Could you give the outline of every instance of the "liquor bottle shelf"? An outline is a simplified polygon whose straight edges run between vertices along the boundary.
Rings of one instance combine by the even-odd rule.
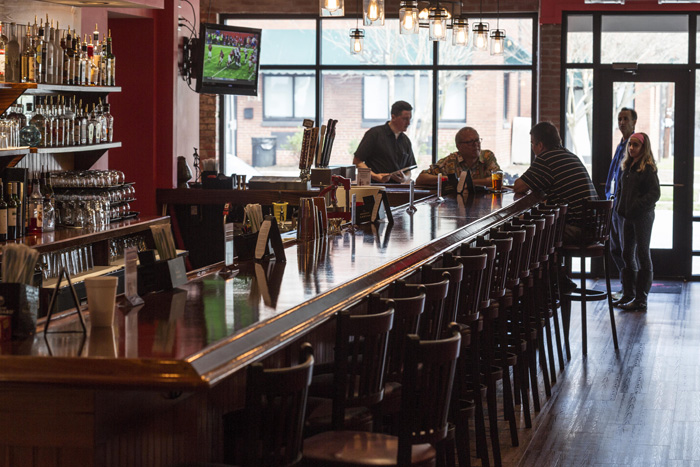
[[[49,147],[31,148],[31,153],[46,154],[69,153],[104,150],[121,147],[122,146],[121,142],[112,142],[108,143],[103,143],[99,144],[75,146],[57,147]]]
[[[31,148],[27,146],[22,147],[16,147],[4,148],[0,148],[0,157],[9,156],[21,155],[25,155],[30,154]]]
[[[67,85],[45,84],[37,84],[35,88],[28,88],[25,92],[25,94],[32,95],[39,95],[52,94],[58,92],[83,93],[110,93],[121,92],[121,87],[117,86],[79,86]]]

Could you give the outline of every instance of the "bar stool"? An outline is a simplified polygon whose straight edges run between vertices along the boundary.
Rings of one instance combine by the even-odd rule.
[[[260,466],[267,467],[285,466],[289,467],[298,465],[301,460],[302,437],[307,397],[314,361],[312,347],[308,342],[301,345],[299,365],[287,368],[264,369],[260,362],[247,366],[246,403],[244,410],[224,415],[224,431],[230,442],[224,443],[226,451],[225,456],[226,462],[233,463],[239,461],[241,466],[246,467]]]
[[[449,440],[447,418],[457,359],[459,355],[461,337],[456,326],[452,336],[446,339],[424,341],[413,335],[407,337],[403,384],[405,389],[402,393],[400,431],[398,436],[377,433],[354,431],[332,431],[319,434],[304,441],[304,466],[313,467],[378,465],[391,466],[432,465],[437,457],[454,452],[454,446],[445,445],[445,441]]]
[[[566,259],[567,268],[570,272],[571,258],[579,258],[581,266],[581,286],[574,291],[562,294],[562,306],[564,321],[565,337],[569,335],[571,301],[581,301],[582,339],[582,352],[585,357],[587,353],[587,327],[586,323],[587,313],[587,302],[607,299],[615,351],[619,349],[613,307],[609,271],[610,267],[609,237],[613,200],[586,200],[583,205],[585,222],[582,227],[581,237],[578,244],[564,245],[561,250]],[[606,282],[606,292],[587,290],[586,282],[588,278],[585,265],[585,258],[602,257]]]
[[[372,411],[382,400],[384,395],[384,372],[388,347],[389,333],[392,328],[394,315],[393,303],[387,303],[387,308],[384,312],[366,315],[351,315],[348,310],[341,310],[338,314],[336,328],[336,338],[333,369],[333,388],[332,399],[312,397],[308,401],[309,411],[304,430],[308,435],[331,429],[340,429],[358,427],[364,429],[372,429],[373,416]]]
[[[432,283],[441,281],[444,277],[444,273],[449,273],[449,283],[448,294],[445,300],[441,321],[439,337],[447,337],[448,330],[447,323],[455,323],[459,298],[460,287],[463,277],[463,265],[459,263],[449,267],[436,267],[430,263],[421,267],[421,278],[423,283]]]
[[[398,298],[416,296],[415,288],[424,287],[426,297],[424,311],[421,316],[418,335],[424,340],[438,339],[441,333],[446,301],[450,287],[451,277],[449,272],[442,272],[442,280],[433,283],[413,284],[409,284],[403,279],[399,279],[395,283],[393,296]]]

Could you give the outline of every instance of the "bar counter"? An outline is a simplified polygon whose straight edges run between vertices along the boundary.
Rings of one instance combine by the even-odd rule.
[[[349,232],[286,248],[286,262],[242,263],[236,276],[228,279],[210,272],[193,276],[187,285],[175,290],[147,295],[143,307],[128,309],[120,297],[113,329],[90,331],[85,339],[81,333],[49,333],[45,338],[40,324],[33,339],[2,344],[0,359],[0,410],[26,420],[28,400],[35,398],[33,426],[48,423],[37,433],[18,434],[13,416],[4,416],[0,425],[0,448],[61,446],[77,423],[71,422],[67,428],[59,413],[82,412],[90,431],[87,440],[79,441],[85,465],[122,465],[128,450],[156,452],[166,460],[149,462],[149,465],[167,465],[171,462],[221,460],[220,414],[239,407],[244,393],[244,366],[288,350],[292,344],[318,331],[339,310],[351,306],[449,248],[529,208],[538,200],[532,195],[521,197],[507,193],[448,197],[439,205],[433,196],[418,203],[416,212],[410,216],[403,207],[394,208],[394,224],[361,225],[354,234]],[[50,331],[78,330],[77,314],[66,314],[51,323]],[[78,405],[63,405],[64,396]]]

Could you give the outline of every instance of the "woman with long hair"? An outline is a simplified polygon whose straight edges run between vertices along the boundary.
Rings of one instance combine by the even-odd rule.
[[[653,278],[653,268],[650,251],[651,232],[655,216],[655,205],[660,197],[660,189],[657,171],[648,135],[644,133],[635,133],[630,136],[626,156],[622,162],[622,172],[617,211],[623,220],[623,248],[622,255],[624,263],[622,274],[623,297],[615,303],[624,310],[647,311],[647,298]]]

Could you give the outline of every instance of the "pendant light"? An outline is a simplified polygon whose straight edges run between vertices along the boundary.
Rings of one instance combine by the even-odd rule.
[[[325,17],[331,16],[334,17],[340,17],[344,16],[344,0],[319,0],[320,12],[320,16]]]
[[[489,50],[488,49],[489,26],[488,23],[482,22],[482,6],[483,0],[480,0],[480,17],[478,23],[474,24],[473,29],[473,36],[472,45],[475,49],[483,51]]]
[[[363,29],[359,29],[360,5],[359,0],[357,0],[357,11],[356,28],[350,30],[350,50],[351,54],[361,54],[363,50],[363,41],[365,33]]]
[[[400,34],[404,34],[406,35],[419,33],[419,21],[418,16],[419,12],[418,7],[418,2],[414,0],[403,0],[400,2],[399,17]]]
[[[466,46],[468,43],[469,29],[468,18],[464,14],[463,5],[460,1],[460,15],[455,17],[452,22],[452,44],[455,45]]]
[[[434,41],[444,41],[446,37],[447,22],[450,16],[446,9],[440,6],[438,1],[436,5],[429,10],[429,40]]]
[[[364,9],[363,7],[364,25],[369,26],[376,25],[383,26],[385,21],[385,15],[384,0],[364,0],[363,3]]]
[[[499,29],[500,21],[500,4],[499,0],[497,0],[497,28],[491,31],[490,55],[502,55],[504,51],[506,34],[504,29]]]

